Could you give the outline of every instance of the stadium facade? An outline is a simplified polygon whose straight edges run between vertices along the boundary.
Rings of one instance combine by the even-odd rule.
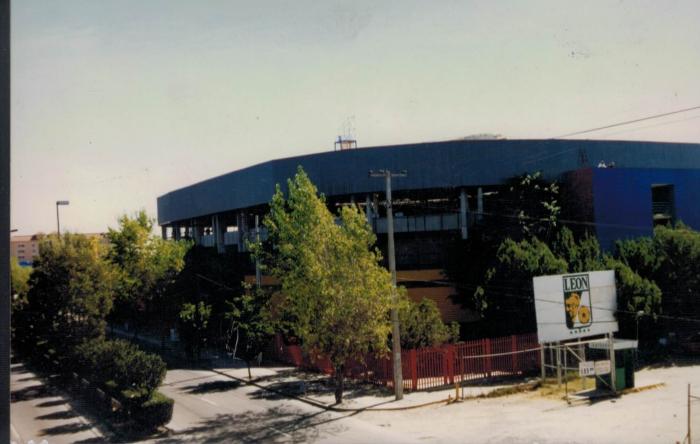
[[[654,224],[679,221],[700,230],[700,208],[697,195],[700,190],[700,144],[582,140],[503,140],[464,140],[351,149],[273,160],[216,177],[170,192],[158,198],[158,220],[164,238],[190,238],[200,245],[217,248],[220,253],[230,248],[245,254],[245,241],[255,236],[255,218],[265,214],[276,184],[286,188],[286,182],[301,165],[332,208],[352,202],[363,208],[382,248],[386,243],[386,220],[383,208],[384,180],[368,177],[369,170],[385,169],[408,172],[406,177],[394,179],[392,184],[394,205],[398,278],[413,299],[428,297],[436,301],[446,321],[468,319],[470,314],[449,300],[454,289],[446,285],[443,273],[446,247],[456,239],[466,239],[474,224],[484,223],[483,215],[502,213],[498,193],[506,180],[520,174],[541,171],[546,180],[558,180],[567,190],[566,215],[595,233],[604,248],[611,249],[615,240],[652,234]]]

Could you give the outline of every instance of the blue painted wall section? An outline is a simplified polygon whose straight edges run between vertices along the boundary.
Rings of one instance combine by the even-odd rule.
[[[700,191],[700,169],[640,169],[615,168],[611,169],[593,169],[594,216],[599,240],[604,249],[610,250],[614,245],[614,240],[651,235],[653,230],[652,200],[651,187],[656,184],[669,184],[674,186],[674,195],[676,214],[676,219],[695,229],[700,231],[700,208],[698,204],[698,195]]]

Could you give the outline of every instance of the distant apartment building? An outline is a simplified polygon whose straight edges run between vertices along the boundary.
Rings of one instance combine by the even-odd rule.
[[[39,253],[39,242],[40,236],[36,234],[32,235],[28,235],[12,236],[11,239],[10,248],[11,256],[16,258],[20,264],[26,266],[32,264],[34,259]]]
[[[34,260],[39,254],[39,243],[43,234],[38,233],[36,234],[11,236],[10,251],[11,257],[15,257],[21,266],[30,266],[33,264]],[[107,243],[108,241],[105,233],[84,233],[87,237],[99,238],[101,243]]]

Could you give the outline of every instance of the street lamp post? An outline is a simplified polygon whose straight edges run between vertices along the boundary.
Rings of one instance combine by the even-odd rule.
[[[392,333],[392,349],[395,399],[399,400],[403,398],[403,387],[402,366],[400,336],[400,330],[397,307],[396,274],[394,243],[394,237],[393,216],[391,186],[391,177],[406,177],[407,173],[405,170],[398,173],[393,173],[389,170],[382,170],[376,171],[369,170],[369,177],[385,177],[386,193],[387,225],[388,249],[388,261],[392,284],[392,307],[391,311]]]
[[[57,231],[59,238],[61,234],[60,229],[60,227],[59,206],[61,206],[65,205],[65,206],[69,205],[69,201],[67,200],[59,200],[61,201],[56,201],[56,206],[57,226]]]

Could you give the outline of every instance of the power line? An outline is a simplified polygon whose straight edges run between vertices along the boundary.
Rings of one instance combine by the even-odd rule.
[[[575,132],[553,137],[551,139],[557,139],[569,137],[593,132],[616,127],[630,124],[654,119],[700,109],[700,105],[692,107],[683,109],[659,114],[622,122],[612,124],[594,128]]]
[[[624,130],[606,134],[603,135],[603,137],[608,137],[647,129],[679,123],[692,120],[699,119],[700,115],[696,115],[694,116],[688,117],[681,119],[674,120],[667,122],[662,122],[650,125]]]
[[[627,229],[644,230],[648,230],[654,227],[639,225],[633,225],[613,224],[601,222],[593,222],[580,219],[570,219],[556,218],[554,222],[566,225],[579,225],[597,227],[623,228]],[[474,211],[469,212],[475,215],[480,214],[485,216],[500,217],[508,219],[527,220],[538,222],[552,222],[551,219],[544,217],[535,217],[523,215],[498,213],[484,211],[480,212]],[[419,205],[419,208],[439,210],[449,213],[453,213],[458,214],[460,210],[443,206]],[[513,202],[515,201],[496,198],[492,198],[491,201],[504,202]]]

